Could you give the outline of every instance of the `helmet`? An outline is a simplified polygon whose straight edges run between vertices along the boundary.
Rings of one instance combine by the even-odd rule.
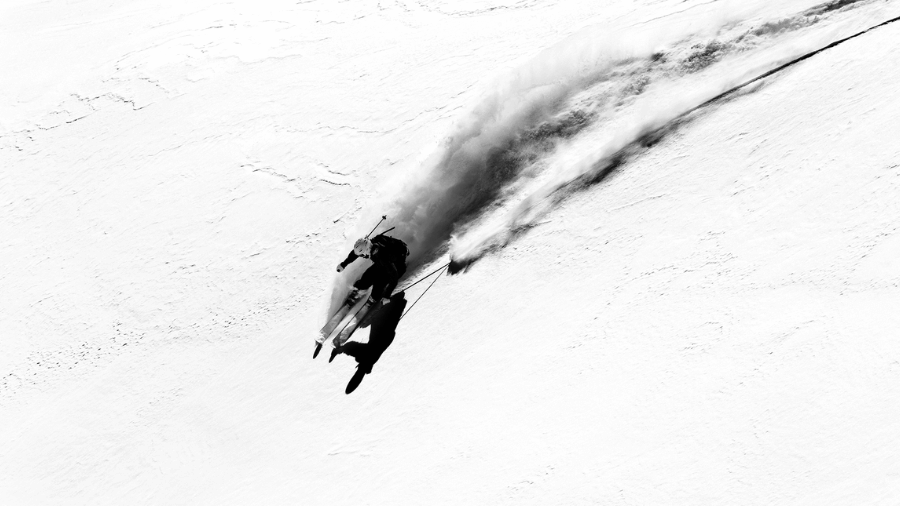
[[[368,258],[371,252],[372,246],[371,240],[367,238],[363,238],[356,241],[354,245],[353,251],[356,255],[361,257]]]

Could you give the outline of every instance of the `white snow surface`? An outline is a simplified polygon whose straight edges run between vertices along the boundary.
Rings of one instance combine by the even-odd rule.
[[[900,23],[884,26],[809,58],[685,118],[646,146],[637,146],[606,178],[579,186],[600,158],[729,86],[834,40],[900,15],[900,1],[843,1],[813,12],[820,2],[691,0],[382,2],[8,0],[0,6],[0,281],[0,505],[397,504],[900,505],[900,142],[897,137]],[[442,277],[399,325],[392,343],[353,393],[344,391],[357,366],[349,355],[311,357],[317,329],[362,264],[336,277],[334,267],[385,212],[416,257],[407,282],[457,254],[475,262],[459,275]],[[514,170],[467,187],[456,183],[490,173],[498,148],[522,163]],[[570,135],[528,136],[583,113],[590,119]],[[410,303],[424,291],[424,282],[406,293]],[[463,210],[457,203],[472,195],[478,205]]]

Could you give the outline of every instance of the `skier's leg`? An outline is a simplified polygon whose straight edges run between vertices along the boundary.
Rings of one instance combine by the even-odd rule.
[[[384,276],[380,276],[373,285],[372,290],[370,297],[370,300],[375,302],[379,301],[382,297],[384,293],[389,280]]]
[[[399,278],[396,267],[394,266],[385,266],[377,272],[377,276],[373,283],[373,287],[371,297],[373,300],[378,301],[385,297],[390,297],[393,290]]]
[[[367,289],[373,285],[377,281],[379,269],[376,265],[372,265],[367,269],[359,279],[355,282],[353,286],[358,290],[362,291]]]
[[[393,294],[393,292],[400,279],[405,273],[406,269],[405,262],[404,264],[395,267],[390,274],[386,283],[382,297],[390,298]]]

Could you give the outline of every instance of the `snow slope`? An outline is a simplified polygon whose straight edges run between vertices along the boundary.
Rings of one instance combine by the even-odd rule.
[[[356,391],[343,393],[356,365],[348,356],[311,361],[312,340],[333,294],[334,268],[355,236],[402,195],[446,141],[507,75],[593,33],[653,33],[641,49],[688,56],[695,44],[796,15],[817,2],[571,2],[372,3],[280,2],[81,2],[58,5],[19,0],[0,7],[2,65],[13,78],[0,80],[0,193],[0,276],[6,288],[0,296],[0,504],[889,504],[900,502],[900,384],[898,228],[900,145],[894,136],[899,24],[888,25],[795,65],[728,100],[703,109],[631,157],[596,184],[568,189],[526,228],[492,241],[467,272],[440,280],[398,327],[396,338]],[[596,113],[576,135],[558,139],[455,229],[459,245],[495,233],[522,201],[597,151],[620,127],[676,108],[677,99],[900,13],[895,1],[845,2],[817,23],[778,32],[758,46],[731,53],[690,75],[660,67],[645,92]],[[511,121],[510,139],[612,89],[577,84],[566,100],[551,100],[532,125]],[[449,235],[428,243],[432,257],[445,262]]]

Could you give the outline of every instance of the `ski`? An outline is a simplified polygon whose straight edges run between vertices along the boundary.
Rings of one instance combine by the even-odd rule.
[[[363,308],[368,298],[369,290],[357,292],[355,296],[350,295],[334,315],[329,320],[327,324],[320,330],[319,335],[316,339],[316,348],[313,358],[317,356],[323,343],[340,335],[343,335],[343,331],[349,328],[354,319],[360,312]],[[352,331],[347,335],[352,334]]]
[[[376,309],[377,304],[364,304],[355,311],[347,322],[343,324],[341,329],[337,330],[338,334],[334,337],[332,342],[334,347],[338,348],[344,344],[360,326],[362,323],[367,321],[367,316]]]

